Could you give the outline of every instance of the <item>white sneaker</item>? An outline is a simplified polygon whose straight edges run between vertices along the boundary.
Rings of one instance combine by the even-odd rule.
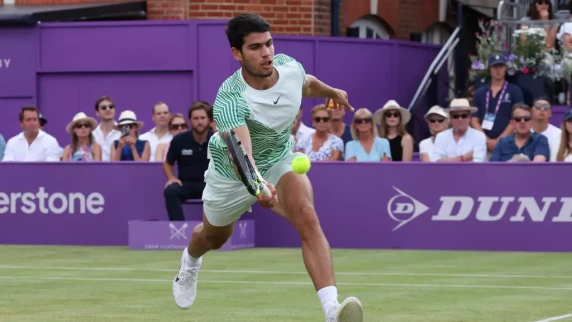
[[[177,306],[182,309],[188,309],[194,304],[197,292],[198,274],[202,261],[202,256],[199,260],[198,265],[191,267],[189,263],[185,260],[187,249],[185,249],[182,256],[180,269],[176,277],[174,278],[172,286],[173,295]]]
[[[328,312],[326,322],[363,322],[363,308],[361,302],[357,298],[353,297],[348,297],[340,304],[333,308]]]

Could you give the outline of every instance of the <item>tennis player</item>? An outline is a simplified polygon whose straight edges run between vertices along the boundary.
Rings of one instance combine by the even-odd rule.
[[[234,170],[224,139],[216,132],[209,141],[209,166],[205,174],[206,186],[203,193],[204,210],[203,223],[195,227],[189,244],[182,254],[181,267],[173,282],[172,289],[176,305],[182,309],[187,309],[193,305],[197,295],[197,278],[204,254],[224,245],[231,235],[236,221],[257,202],[263,207],[269,208],[289,221],[300,235],[304,262],[318,295],[327,322],[363,322],[363,310],[360,301],[354,297],[349,297],[339,304],[331,254],[328,242],[323,233],[314,207],[312,186],[307,176],[292,172],[291,162],[295,156],[291,151],[290,133],[293,122],[298,112],[303,97],[326,97],[326,104],[333,102],[336,109],[345,109],[353,111],[345,91],[328,86],[313,76],[306,74],[302,65],[294,59],[284,54],[274,55],[274,48],[269,23],[257,14],[241,14],[229,21],[226,27],[226,32],[234,58],[241,63],[241,68],[222,83],[214,103],[214,117],[219,133],[232,128],[242,143],[253,164],[261,174],[272,195],[255,197],[249,194]]]

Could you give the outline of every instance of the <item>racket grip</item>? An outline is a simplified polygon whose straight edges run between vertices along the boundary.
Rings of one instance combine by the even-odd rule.
[[[261,194],[265,196],[271,196],[271,193],[267,186],[264,183],[260,186],[262,186],[262,189]]]

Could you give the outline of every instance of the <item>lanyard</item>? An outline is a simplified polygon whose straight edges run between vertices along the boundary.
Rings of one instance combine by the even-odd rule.
[[[505,80],[505,82],[502,89],[498,99],[495,111],[495,116],[497,114],[500,107],[501,101],[507,87],[507,83]],[[486,100],[486,109],[485,114],[488,113],[489,113],[490,94],[491,90],[487,91]]]

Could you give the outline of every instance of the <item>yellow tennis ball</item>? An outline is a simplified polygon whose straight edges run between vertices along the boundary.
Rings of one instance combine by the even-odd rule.
[[[298,174],[303,174],[310,170],[311,165],[311,161],[310,160],[306,155],[302,154],[300,154],[293,159],[292,164],[293,171],[297,173]]]

